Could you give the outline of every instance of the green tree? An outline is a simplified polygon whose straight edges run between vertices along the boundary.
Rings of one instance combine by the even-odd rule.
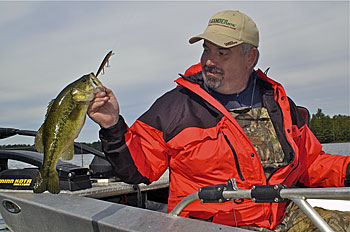
[[[312,117],[310,121],[310,128],[321,143],[338,142],[346,142],[350,141],[350,116],[340,115],[336,115],[331,118],[330,116],[324,114],[321,109],[318,109],[316,114],[312,114]]]

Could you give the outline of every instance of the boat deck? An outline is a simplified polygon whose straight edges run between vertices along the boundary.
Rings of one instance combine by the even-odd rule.
[[[137,192],[138,191],[135,185],[129,184],[122,182],[109,179],[99,179],[92,183],[92,188],[74,191],[69,191],[63,190],[62,193],[65,193],[80,196],[84,196],[94,198],[102,198],[109,197]],[[148,185],[144,184],[139,184],[138,186],[141,192],[165,188],[169,186],[169,174],[168,169],[160,178],[159,180],[155,181]]]
[[[115,179],[93,179],[92,188],[74,191],[65,190],[61,190],[60,194],[61,193],[69,194],[71,195],[82,196],[99,199],[101,198],[110,197],[131,193],[135,193],[139,190],[132,184],[128,184],[124,182],[118,181],[113,180]],[[148,185],[146,184],[138,184],[138,187],[141,192],[160,189],[165,188],[169,186],[169,173],[167,169],[166,172],[161,176],[159,180],[155,181]],[[24,193],[27,192],[32,193],[32,190],[20,190],[4,189],[0,189],[0,192],[7,193],[16,192],[20,192]]]

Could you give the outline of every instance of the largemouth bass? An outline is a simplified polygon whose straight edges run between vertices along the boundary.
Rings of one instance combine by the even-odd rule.
[[[98,78],[92,72],[71,83],[62,90],[55,99],[50,102],[47,111],[44,122],[38,131],[35,140],[35,146],[38,152],[44,153],[44,159],[43,164],[39,172],[34,185],[34,193],[41,193],[47,190],[52,193],[56,194],[60,192],[59,180],[57,171],[56,170],[56,165],[60,156],[64,160],[71,160],[74,155],[74,140],[79,134],[86,120],[86,115],[90,102],[94,97],[94,91],[99,89],[104,91],[104,87]]]

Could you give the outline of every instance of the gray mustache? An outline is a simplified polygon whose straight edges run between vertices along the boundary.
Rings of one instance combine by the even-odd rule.
[[[206,72],[210,72],[215,73],[224,74],[224,71],[221,69],[215,66],[211,66],[205,65],[204,67],[204,71]]]

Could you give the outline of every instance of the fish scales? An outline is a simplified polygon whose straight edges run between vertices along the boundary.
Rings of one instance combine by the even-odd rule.
[[[73,158],[74,152],[74,140],[79,134],[85,122],[87,112],[90,102],[94,96],[94,91],[97,89],[104,89],[102,84],[92,72],[91,74],[85,75],[64,88],[55,99],[50,102],[43,125],[40,128],[35,140],[35,145],[38,151],[44,153],[44,161],[35,182],[34,189],[34,193],[40,193],[47,190],[52,193],[59,193],[60,191],[58,175],[56,169],[56,165],[59,159],[62,155],[62,159],[69,160]]]

